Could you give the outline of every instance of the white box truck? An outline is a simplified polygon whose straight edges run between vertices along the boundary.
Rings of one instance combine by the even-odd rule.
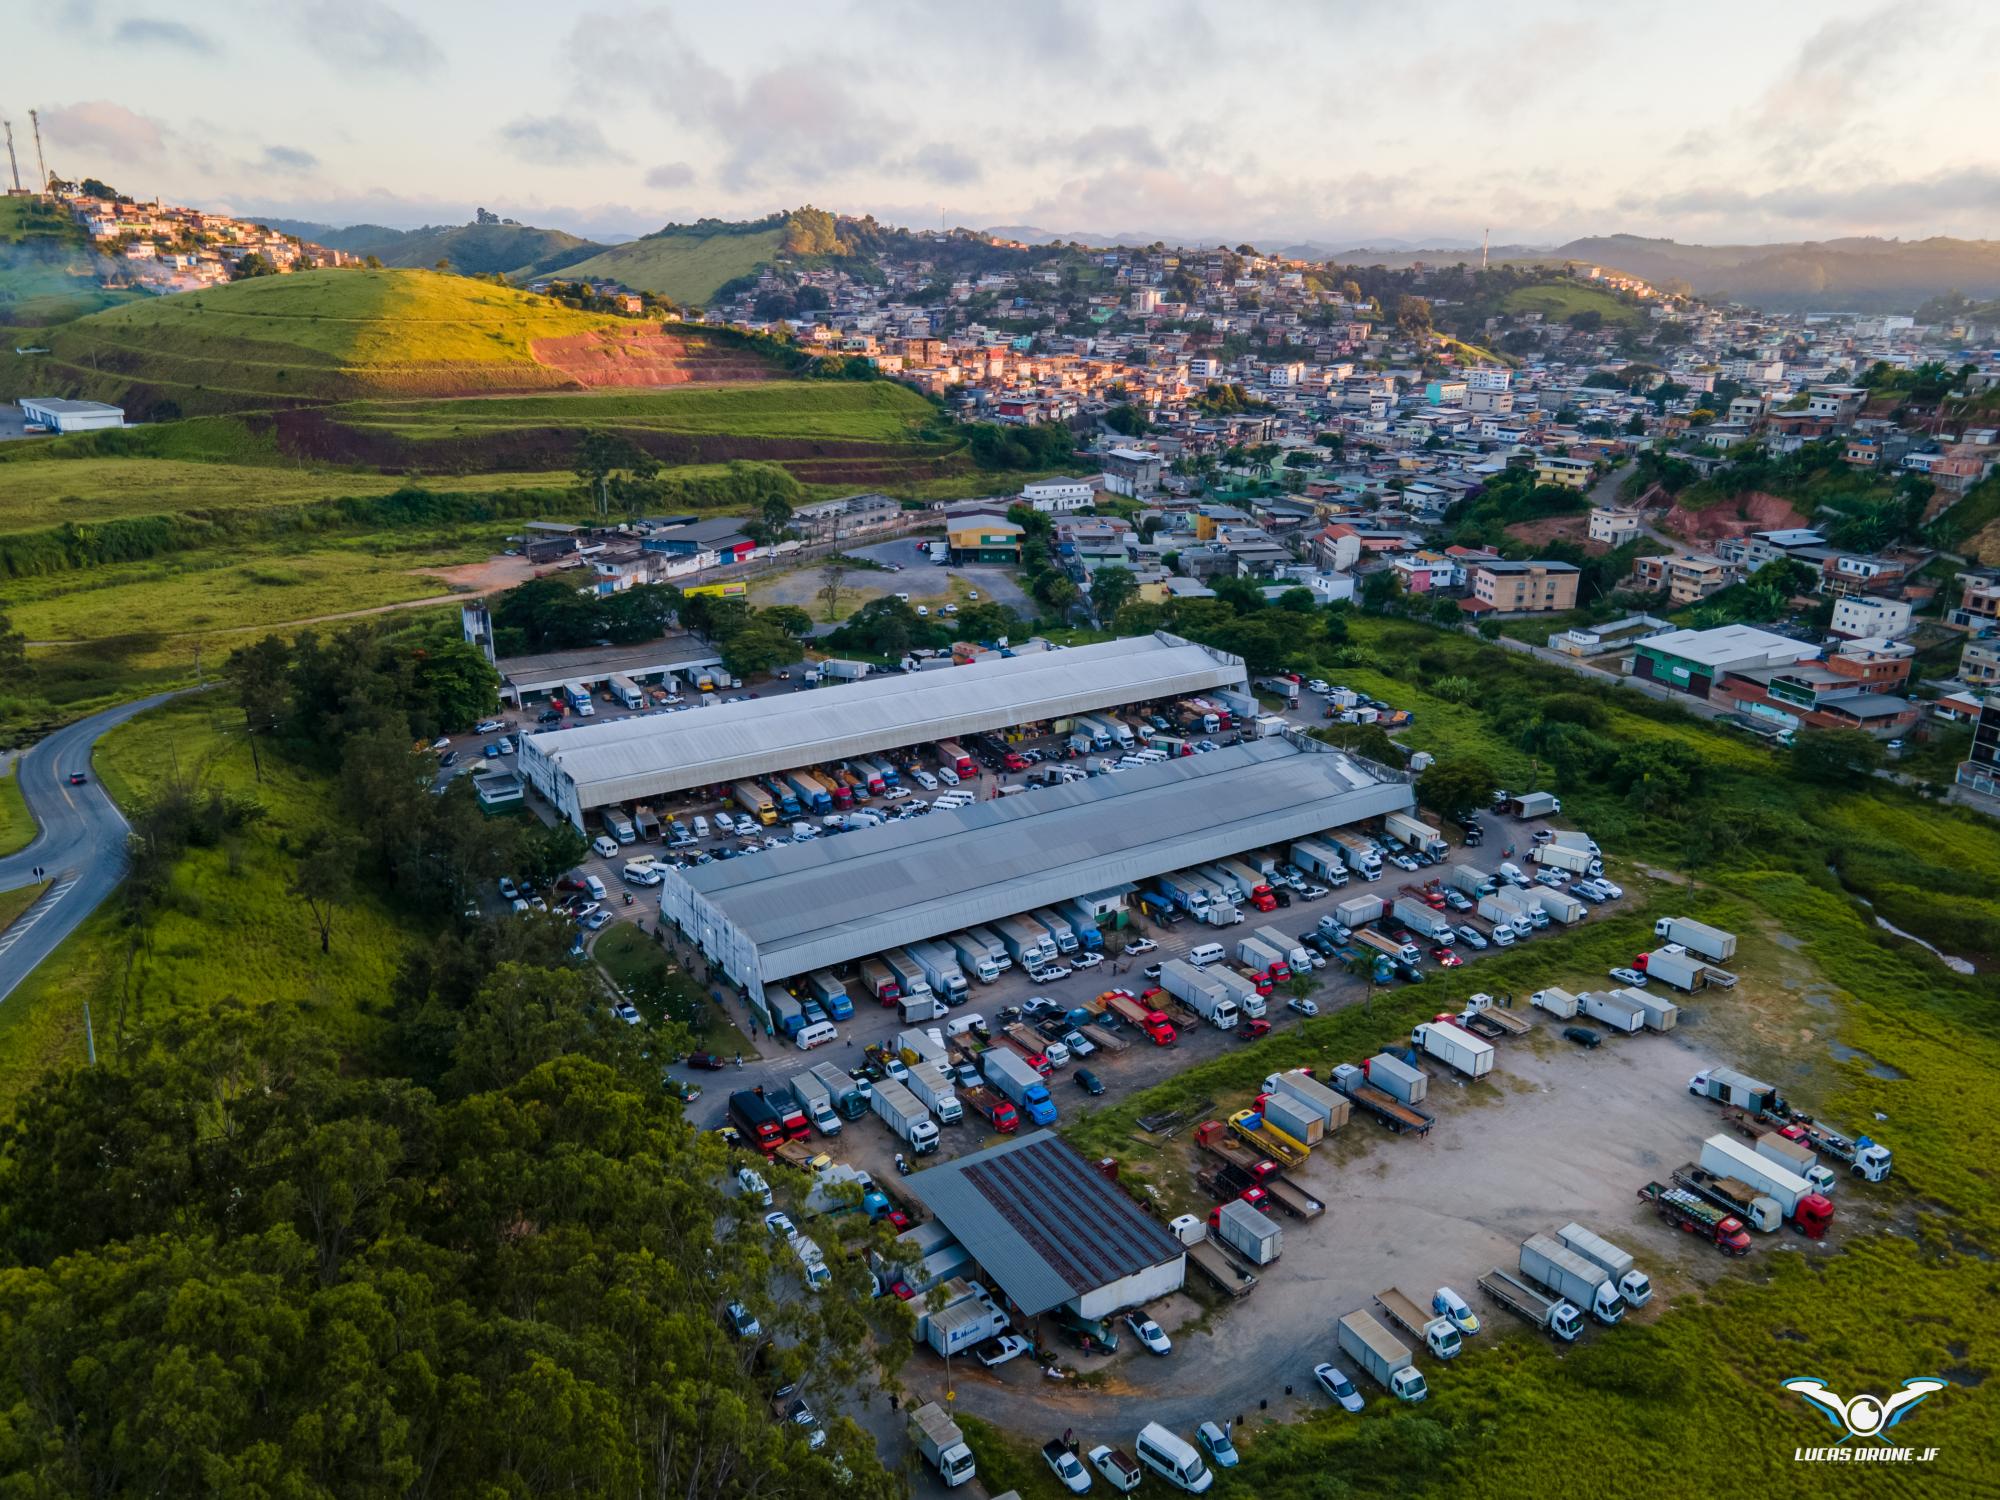
[[[1222,988],[1234,1002],[1241,1018],[1260,1019],[1267,1014],[1267,1001],[1251,980],[1219,963],[1203,971],[1206,977]]]
[[[1519,1267],[1523,1275],[1552,1294],[1585,1310],[1607,1326],[1621,1321],[1624,1311],[1623,1300],[1605,1271],[1546,1235],[1533,1236],[1523,1242],[1520,1249]]]
[[[1443,853],[1448,847],[1447,841],[1437,829],[1408,814],[1390,813],[1385,819],[1384,830],[1387,834],[1419,850],[1436,855]]]
[[[940,1122],[947,1125],[958,1123],[963,1119],[963,1108],[941,1067],[932,1061],[920,1061],[909,1066],[909,1092],[921,1103],[934,1113]]]
[[[1416,1369],[1410,1351],[1398,1341],[1367,1312],[1358,1311],[1342,1316],[1337,1322],[1338,1347],[1389,1393],[1401,1400],[1414,1403],[1426,1399],[1429,1393],[1422,1373]]]
[[[969,969],[982,984],[991,984],[997,981],[1003,971],[1001,966],[993,960],[986,944],[965,933],[955,933],[944,941],[958,958],[962,973]]]
[[[969,996],[969,985],[960,966],[957,954],[946,944],[939,942],[921,942],[911,944],[907,951],[922,969],[933,992],[949,1006],[962,1005]]]
[[[1160,984],[1168,993],[1220,1030],[1232,1030],[1239,1020],[1237,1008],[1226,987],[1185,961],[1176,959],[1162,965]]]
[[[1616,1031],[1626,1034],[1636,1033],[1645,1027],[1645,1010],[1614,992],[1606,991],[1587,991],[1578,996],[1579,1008],[1584,1015]]]
[[[1672,943],[1678,943],[1691,951],[1717,963],[1723,962],[1734,956],[1737,940],[1734,934],[1690,919],[1670,916],[1657,919],[1654,929],[1655,936]]]
[[[910,1443],[937,1472],[944,1486],[955,1487],[973,1478],[975,1473],[974,1457],[960,1430],[943,1408],[931,1401],[910,1413],[906,1434]]]
[[[1482,1077],[1492,1072],[1496,1052],[1491,1043],[1456,1025],[1425,1021],[1412,1029],[1411,1042],[1422,1054],[1438,1059],[1470,1079]]]
[[[1678,1017],[1678,1007],[1663,995],[1629,987],[1621,987],[1611,993],[1641,1008],[1646,1028],[1657,1031],[1667,1031],[1676,1028]]]
[[[874,1113],[917,1154],[928,1154],[937,1150],[939,1142],[938,1126],[914,1096],[900,1084],[885,1077],[873,1083],[871,1105]]]
[[[1636,1269],[1631,1255],[1604,1238],[1572,1221],[1558,1229],[1555,1236],[1566,1248],[1598,1267],[1610,1277],[1623,1300],[1632,1307],[1645,1306],[1652,1294],[1651,1282],[1642,1271]]]

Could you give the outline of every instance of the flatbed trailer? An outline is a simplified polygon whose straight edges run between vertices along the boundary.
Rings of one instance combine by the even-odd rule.
[[[1418,1107],[1403,1104],[1385,1091],[1366,1082],[1359,1068],[1343,1065],[1335,1070],[1333,1087],[1352,1101],[1354,1105],[1375,1116],[1396,1134],[1413,1133],[1421,1137],[1427,1133],[1435,1122],[1433,1116]]]
[[[1237,1261],[1218,1243],[1205,1239],[1185,1248],[1188,1258],[1217,1288],[1233,1298],[1247,1295],[1258,1283],[1258,1277]]]
[[[1244,1172],[1255,1182],[1278,1176],[1282,1170],[1282,1164],[1237,1137],[1220,1121],[1210,1120],[1197,1127],[1194,1136],[1197,1146]]]
[[[1244,1110],[1229,1117],[1229,1125],[1241,1138],[1286,1169],[1296,1168],[1309,1159],[1310,1151],[1306,1145],[1297,1141],[1262,1117],[1260,1111]]]
[[[1325,1212],[1324,1204],[1305,1190],[1281,1177],[1271,1177],[1259,1183],[1271,1200],[1282,1210],[1293,1217],[1303,1220],[1316,1218]]]

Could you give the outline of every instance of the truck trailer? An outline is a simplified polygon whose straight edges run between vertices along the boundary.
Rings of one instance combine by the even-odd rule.
[[[1333,1071],[1332,1086],[1358,1107],[1373,1115],[1395,1133],[1427,1134],[1434,1123],[1433,1117],[1418,1107],[1404,1102],[1371,1082],[1362,1068],[1351,1064],[1338,1064]]]
[[[1375,1299],[1390,1321],[1426,1345],[1434,1356],[1443,1359],[1453,1359],[1462,1349],[1462,1335],[1449,1319],[1432,1314],[1399,1289],[1391,1287],[1377,1292]]]
[[[1670,943],[1675,943],[1713,962],[1721,963],[1734,956],[1737,940],[1735,934],[1686,918],[1669,916],[1658,919],[1654,926],[1654,935]]]
[[[1496,1301],[1534,1326],[1565,1342],[1575,1341],[1585,1323],[1577,1309],[1565,1300],[1546,1296],[1515,1274],[1496,1266],[1478,1279],[1478,1287]]]
[[[1465,1076],[1474,1079],[1485,1076],[1492,1071],[1496,1053],[1490,1042],[1457,1025],[1425,1022],[1413,1027],[1411,1044],[1425,1055],[1443,1062]]]
[[[1342,1316],[1337,1322],[1337,1342],[1340,1349],[1351,1358],[1373,1379],[1396,1398],[1413,1403],[1425,1400],[1429,1393],[1423,1375],[1415,1367],[1409,1350],[1395,1339],[1366,1311],[1357,1311]]]
[[[1673,1227],[1695,1235],[1713,1244],[1727,1256],[1746,1256],[1752,1248],[1751,1237],[1737,1216],[1684,1188],[1649,1182],[1637,1192],[1641,1200],[1653,1204],[1663,1221]]]
[[[1643,1307],[1651,1299],[1652,1287],[1644,1273],[1636,1269],[1632,1255],[1577,1223],[1571,1222],[1556,1230],[1556,1238],[1563,1246],[1599,1268],[1610,1278],[1622,1299],[1631,1307]]]
[[[1599,1321],[1610,1326],[1622,1320],[1625,1307],[1616,1288],[1604,1271],[1548,1235],[1533,1235],[1521,1244],[1519,1266],[1524,1277],[1551,1293],[1588,1312]]]

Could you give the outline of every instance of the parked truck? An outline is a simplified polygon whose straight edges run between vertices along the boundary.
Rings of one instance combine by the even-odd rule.
[[[1041,1073],[1011,1048],[996,1045],[982,1055],[982,1070],[988,1083],[1017,1107],[1035,1126],[1046,1126],[1056,1123],[1057,1110]]]
[[[1798,1138],[1808,1143],[1819,1153],[1845,1165],[1851,1173],[1871,1182],[1880,1182],[1890,1175],[1894,1161],[1890,1149],[1864,1135],[1851,1140],[1811,1119],[1794,1114],[1791,1128],[1798,1132]]]
[[[1812,1239],[1823,1238],[1834,1214],[1834,1205],[1808,1180],[1757,1151],[1754,1147],[1728,1136],[1716,1135],[1704,1140],[1699,1163],[1706,1172],[1732,1178],[1775,1202],[1782,1217],[1801,1233]]]
[[[836,1110],[847,1120],[857,1119],[868,1112],[868,1100],[864,1098],[854,1078],[833,1064],[820,1062],[808,1070],[826,1090]]]
[[[1585,1321],[1577,1309],[1566,1300],[1548,1297],[1519,1277],[1503,1268],[1496,1267],[1478,1279],[1478,1286],[1490,1297],[1534,1326],[1565,1342],[1573,1342],[1582,1330]]]
[[[784,778],[774,775],[761,784],[771,802],[777,810],[777,816],[789,820],[800,818],[803,812],[797,793]]]
[[[1333,1069],[1332,1086],[1355,1105],[1373,1115],[1395,1133],[1413,1133],[1419,1136],[1427,1134],[1434,1122],[1433,1117],[1418,1107],[1405,1103],[1368,1080],[1367,1075],[1361,1067],[1351,1064],[1339,1064]]]
[[[1589,914],[1590,908],[1582,901],[1561,891],[1542,885],[1538,885],[1523,893],[1549,918],[1562,925],[1574,925],[1584,920]]]
[[[893,1005],[901,995],[901,987],[897,976],[880,957],[862,960],[857,967],[858,977],[869,994],[884,1005]]]
[[[1292,1069],[1268,1075],[1262,1082],[1266,1094],[1283,1095],[1320,1116],[1325,1133],[1330,1134],[1343,1127],[1349,1119],[1352,1106],[1349,1099],[1321,1082],[1304,1069]]]
[[[1088,952],[1103,952],[1104,938],[1099,926],[1100,918],[1094,908],[1083,898],[1075,898],[1052,909],[1068,921],[1082,949]]]
[[[1211,889],[1203,882],[1183,872],[1159,876],[1154,884],[1175,908],[1199,920],[1205,920],[1214,899]]]
[[[963,1107],[955,1095],[953,1086],[940,1066],[930,1061],[920,1061],[909,1066],[909,1092],[936,1116],[939,1122],[946,1125],[959,1123],[964,1117]]]
[[[997,1133],[1013,1133],[1018,1129],[1019,1115],[1011,1101],[991,1088],[977,1086],[959,1089],[958,1096],[961,1103],[985,1119]]]
[[[1288,1170],[1301,1166],[1309,1158],[1310,1150],[1306,1145],[1278,1129],[1258,1111],[1244,1110],[1230,1115],[1228,1123],[1240,1138]]]
[[[842,1120],[835,1106],[833,1097],[822,1080],[814,1073],[807,1071],[794,1076],[791,1082],[793,1096],[802,1105],[815,1128],[828,1137],[839,1134],[842,1128]]]
[[[1652,1204],[1664,1222],[1713,1244],[1726,1255],[1741,1257],[1751,1252],[1752,1240],[1739,1217],[1684,1188],[1650,1181],[1638,1191],[1639,1199]]]
[[[1222,1204],[1210,1214],[1211,1225],[1222,1242],[1252,1265],[1261,1267],[1274,1263],[1281,1255],[1282,1231],[1254,1206],[1239,1198]]]
[[[1283,982],[1296,974],[1305,972],[1312,967],[1312,956],[1301,942],[1269,925],[1255,928],[1253,938],[1279,955],[1284,967],[1284,973],[1272,972],[1271,977],[1278,982]]]
[[[944,941],[957,958],[963,972],[970,971],[983,984],[996,983],[1003,971],[1002,966],[993,960],[985,944],[966,933],[955,933]]]
[[[1533,1235],[1521,1244],[1519,1266],[1523,1276],[1553,1295],[1587,1311],[1599,1321],[1609,1326],[1621,1320],[1625,1309],[1617,1289],[1603,1270],[1546,1235]]]
[[[600,818],[606,832],[620,845],[629,845],[637,841],[637,831],[633,820],[618,806],[606,806],[600,810]]]
[[[910,1091],[892,1079],[882,1078],[871,1084],[871,1106],[875,1114],[918,1155],[936,1152],[939,1142],[938,1126]]]
[[[1396,1398],[1413,1403],[1426,1399],[1429,1393],[1422,1373],[1416,1369],[1409,1350],[1401,1344],[1366,1311],[1356,1311],[1342,1316],[1337,1322],[1337,1341],[1339,1349],[1351,1358],[1373,1379]]]
[[[1245,1174],[1251,1181],[1261,1184],[1279,1177],[1284,1169],[1280,1162],[1264,1153],[1262,1149],[1238,1137],[1222,1120],[1207,1120],[1196,1128],[1194,1139],[1198,1147]]]
[[[1080,941],[1070,921],[1051,907],[1037,908],[1030,914],[1033,920],[1047,931],[1060,955],[1072,955],[1079,951]]]
[[[1336,902],[1330,914],[1331,919],[1342,926],[1358,932],[1365,924],[1380,920],[1387,906],[1379,896],[1363,894]],[[1320,918],[1320,928],[1325,929],[1328,918]]]
[[[1019,1057],[1045,1079],[1052,1073],[1054,1064],[1048,1054],[1046,1041],[1029,1027],[1018,1022],[1003,1026],[998,1035],[998,1043],[1013,1050]]]
[[[935,997],[922,964],[907,949],[893,948],[883,952],[878,956],[897,980],[899,1003]],[[919,1015],[918,1020],[932,1017]]]
[[[1745,1224],[1761,1233],[1775,1232],[1785,1221],[1777,1201],[1747,1183],[1730,1176],[1709,1171],[1696,1162],[1688,1162],[1671,1173],[1674,1184],[1741,1218]]]
[[[1479,897],[1492,894],[1498,888],[1494,876],[1468,864],[1456,863],[1448,866],[1442,877],[1445,884],[1476,901]]]
[[[1730,959],[1735,953],[1737,940],[1735,934],[1686,918],[1669,916],[1658,919],[1654,926],[1654,935],[1670,943],[1678,944],[1696,954],[1717,963]]]
[[[1626,1304],[1635,1308],[1645,1306],[1652,1296],[1652,1287],[1646,1275],[1635,1267],[1633,1256],[1575,1221],[1556,1230],[1556,1238],[1564,1247],[1597,1267],[1610,1277],[1616,1290]]]
[[[1479,898],[1476,904],[1476,912],[1498,929],[1505,928],[1515,939],[1526,938],[1532,934],[1534,927],[1531,915],[1505,893],[1496,892]]]
[[[810,973],[802,983],[802,993],[817,1001],[827,1013],[830,1020],[839,1021],[850,1020],[854,1012],[853,1003],[844,983],[829,968]]]
[[[1236,1009],[1243,1018],[1260,1019],[1267,1015],[1266,997],[1256,982],[1224,965],[1215,965],[1201,972],[1234,1001]]]
[[[1210,1238],[1206,1223],[1195,1214],[1177,1216],[1168,1227],[1184,1247],[1190,1262],[1220,1290],[1232,1297],[1244,1296],[1255,1287],[1259,1278],[1224,1251],[1219,1240]]]
[[[1510,1010],[1511,996],[1506,997],[1505,1006],[1488,993],[1476,992],[1468,997],[1466,1008],[1462,1014],[1468,1025],[1478,1022],[1481,1033],[1490,1037],[1501,1034],[1518,1037],[1530,1033],[1534,1028],[1530,1020]]]
[[[912,943],[906,951],[919,966],[932,992],[948,1006],[963,1005],[969,997],[970,988],[954,951],[943,942]]]
[[[1663,995],[1646,990],[1629,987],[1622,987],[1611,992],[1615,996],[1637,1006],[1642,1013],[1643,1023],[1646,1029],[1662,1032],[1674,1029],[1678,1021],[1678,1007]]]
[[[1711,967],[1683,951],[1677,952],[1668,947],[1637,955],[1633,965],[1651,980],[1658,980],[1688,993],[1707,988]]]
[[[1435,828],[1408,814],[1398,812],[1389,814],[1385,819],[1384,828],[1385,833],[1420,851],[1436,856],[1444,854],[1449,847],[1443,835]]]
[[[1145,1033],[1154,1044],[1160,1046],[1173,1045],[1177,1038],[1177,1032],[1165,1014],[1149,1007],[1127,992],[1115,989],[1103,997],[1108,1010],[1120,1019],[1133,1025]]]
[[[1689,1082],[1689,1092],[1726,1106],[1739,1108],[1754,1116],[1764,1115],[1783,1116],[1789,1112],[1785,1102],[1775,1087],[1736,1070],[1724,1067],[1711,1067],[1695,1075]]]
[[[1484,1077],[1492,1071],[1496,1053],[1490,1042],[1457,1025],[1425,1022],[1414,1026],[1411,1036],[1411,1044],[1425,1055],[1443,1062],[1468,1078]]]
[[[1412,931],[1443,946],[1452,946],[1456,940],[1454,927],[1447,914],[1436,910],[1424,901],[1402,895],[1394,901],[1391,910],[1394,917]]]
[[[774,1028],[778,1035],[788,1038],[796,1037],[805,1025],[803,1007],[797,998],[782,990],[775,988],[767,992],[767,1005],[770,1011]]]
[[[1372,841],[1360,835],[1341,830],[1331,830],[1321,836],[1322,840],[1338,849],[1345,867],[1355,875],[1372,882],[1381,878],[1382,870],[1381,856]]]
[[[1585,850],[1550,842],[1537,847],[1529,856],[1533,861],[1546,868],[1559,870],[1580,876],[1589,876],[1602,874],[1602,861]]]
[[[948,1487],[957,1487],[975,1476],[975,1459],[958,1426],[936,1402],[928,1402],[910,1413],[906,1431],[907,1440],[937,1472],[942,1483]]]
[[[1375,1300],[1391,1322],[1428,1347],[1433,1355],[1442,1359],[1455,1358],[1462,1346],[1462,1338],[1458,1330],[1449,1319],[1435,1315],[1418,1304],[1398,1288],[1386,1288],[1375,1294]]]
[[[1388,958],[1393,962],[1415,965],[1420,962],[1421,954],[1414,944],[1401,942],[1374,929],[1365,929],[1354,932],[1355,941]]]
[[[1160,983],[1165,991],[1218,1029],[1231,1031],[1239,1020],[1236,1004],[1224,986],[1187,962],[1176,959],[1162,965]]]
[[[613,697],[628,710],[637,711],[646,705],[645,693],[628,677],[621,675],[613,675],[608,679],[607,688]]]
[[[1428,1075],[1411,1061],[1385,1050],[1365,1060],[1362,1067],[1369,1081],[1405,1104],[1414,1105],[1423,1103],[1427,1097]]]
[[[1579,1012],[1580,1004],[1578,997],[1567,990],[1556,987],[1550,987],[1531,993],[1530,999],[1531,1006],[1542,1009],[1559,1019],[1571,1019]]]
[[[1215,867],[1233,878],[1241,894],[1239,899],[1246,902],[1259,912],[1268,912],[1276,908],[1277,903],[1275,894],[1265,872],[1240,859],[1231,858],[1215,862]]]
[[[1616,1031],[1626,1034],[1636,1033],[1645,1027],[1646,1010],[1614,991],[1586,991],[1577,997],[1580,1011],[1585,1015]]]
[[[1319,1144],[1325,1138],[1325,1119],[1319,1112],[1301,1103],[1287,1094],[1267,1094],[1258,1095],[1254,1106],[1265,1118],[1267,1124],[1309,1147]]]

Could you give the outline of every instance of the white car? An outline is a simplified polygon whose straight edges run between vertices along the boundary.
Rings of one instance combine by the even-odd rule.
[[[1124,1320],[1136,1339],[1154,1355],[1163,1356],[1170,1354],[1172,1346],[1168,1337],[1155,1321],[1138,1313],[1130,1313]]]
[[[1067,1490],[1073,1493],[1080,1494],[1088,1492],[1091,1487],[1091,1479],[1088,1471],[1077,1456],[1059,1444],[1050,1444],[1043,1449],[1045,1460]]]
[[[946,766],[940,765],[936,774],[938,780],[949,786],[957,786],[961,779],[953,768]]]
[[[619,847],[616,841],[608,835],[600,835],[592,841],[591,846],[592,851],[601,857],[610,858],[616,855]]]
[[[505,726],[501,721],[493,719],[487,719],[479,722],[475,727],[474,733],[485,734],[497,732]]]
[[[912,768],[909,774],[914,781],[922,788],[929,791],[935,791],[939,783],[936,777],[929,772],[921,768]]]
[[[1029,1340],[1018,1334],[1004,1333],[980,1347],[976,1352],[981,1364],[988,1368],[994,1368],[1009,1361],[1030,1350],[1031,1346]]]
[[[1154,940],[1142,937],[1129,942],[1125,946],[1124,952],[1128,955],[1149,953],[1156,950],[1158,945]]]
[[[788,1240],[796,1234],[796,1227],[787,1214],[780,1210],[766,1215],[764,1220],[768,1233],[774,1237]]]
[[[1390,863],[1406,871],[1415,872],[1421,868],[1418,862],[1412,857],[1402,854],[1395,854],[1390,857]]]
[[[1332,691],[1330,685],[1323,679],[1316,678],[1309,681],[1307,685],[1309,690],[1317,694],[1325,695]]]
[[[643,887],[650,887],[660,885],[664,878],[659,868],[652,864],[631,863],[621,867],[621,879],[628,884]]]
[[[887,789],[882,795],[885,801],[897,802],[908,798],[912,795],[908,789],[899,785]]]
[[[1104,961],[1100,953],[1093,952],[1081,952],[1071,959],[1071,966],[1075,969],[1083,970],[1097,967]]]
[[[1597,877],[1595,882],[1598,888],[1610,900],[1620,900],[1624,894],[1623,888],[1608,878],[1604,877]]]
[[[600,908],[586,915],[582,920],[582,925],[588,929],[594,931],[600,929],[612,919],[611,913],[607,910]]]
[[[1467,924],[1462,924],[1455,929],[1459,937],[1470,947],[1476,950],[1484,950],[1488,945],[1488,940],[1475,928]]]
[[[1306,998],[1291,998],[1286,1003],[1286,1009],[1305,1017],[1316,1017],[1319,1013],[1319,1009],[1313,1000]]]
[[[639,1026],[643,1019],[637,1008],[630,1001],[621,1001],[610,1007],[615,1017],[629,1026]]]
[[[752,1168],[746,1166],[738,1169],[736,1179],[740,1193],[761,1206],[768,1207],[772,1200],[771,1190],[765,1178]]]
[[[1029,971],[1031,980],[1037,983],[1052,983],[1070,976],[1073,971],[1068,967],[1058,963]]]
[[[1647,976],[1641,971],[1627,967],[1619,967],[1608,970],[1609,977],[1624,985],[1641,989],[1647,985]]]
[[[732,815],[725,811],[719,811],[713,815],[713,823],[719,832],[732,836],[738,831],[736,823]]]
[[[1341,1370],[1330,1363],[1322,1363],[1314,1367],[1313,1373],[1315,1379],[1326,1393],[1344,1409],[1350,1412],[1361,1411],[1365,1403],[1350,1378]]]
[[[511,877],[501,876],[498,881],[498,888],[500,896],[505,900],[512,901],[518,898],[520,893],[515,881]]]
[[[1315,900],[1330,894],[1329,888],[1319,884],[1307,883],[1299,893],[1305,900]]]

